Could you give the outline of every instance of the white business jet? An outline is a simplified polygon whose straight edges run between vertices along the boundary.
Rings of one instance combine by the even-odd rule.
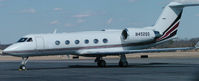
[[[69,33],[60,33],[38,34],[32,34],[24,36],[17,42],[11,45],[4,50],[3,49],[3,54],[11,55],[13,56],[22,57],[22,61],[19,69],[24,70],[26,69],[25,64],[27,63],[28,57],[36,56],[55,55],[75,55],[89,57],[96,57],[95,62],[97,62],[97,65],[101,67],[105,67],[106,63],[103,59],[103,57],[111,55],[116,55],[120,56],[119,66],[124,67],[124,66],[128,66],[128,63],[125,54],[141,53],[148,52],[160,52],[169,51],[184,50],[188,50],[198,48],[196,47],[178,48],[174,48],[152,49],[146,49],[157,45],[175,38],[177,33],[178,28],[184,7],[193,6],[199,6],[199,4],[192,3],[190,4],[186,3],[172,2],[165,7],[161,15],[154,26],[142,28],[126,28],[122,30],[114,30],[92,31],[79,32]]]

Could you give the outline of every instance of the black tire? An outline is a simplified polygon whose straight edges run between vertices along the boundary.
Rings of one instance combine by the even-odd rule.
[[[19,70],[26,70],[26,69],[25,65],[21,65],[19,68]]]
[[[126,61],[124,62],[120,61],[119,64],[120,67],[127,67],[128,66],[128,62]]]
[[[105,67],[106,66],[106,62],[103,60],[101,60],[97,62],[99,68],[100,67]]]

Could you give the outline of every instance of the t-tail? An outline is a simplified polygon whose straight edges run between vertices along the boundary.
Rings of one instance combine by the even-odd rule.
[[[160,41],[171,38],[176,36],[178,29],[178,28],[180,21],[181,15],[182,17],[183,9],[184,7],[193,6],[199,6],[199,2],[198,4],[192,3],[190,4],[186,3],[172,2],[168,4],[164,9],[162,13],[156,23],[153,28],[154,28],[155,31],[160,31],[158,32],[162,35],[158,38],[157,37],[157,41]]]

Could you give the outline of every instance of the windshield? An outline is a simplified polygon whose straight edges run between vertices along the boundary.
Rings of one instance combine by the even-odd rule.
[[[26,41],[28,42],[32,42],[33,41],[32,38],[30,38]]]
[[[29,38],[22,38],[17,41],[19,42],[24,42]]]

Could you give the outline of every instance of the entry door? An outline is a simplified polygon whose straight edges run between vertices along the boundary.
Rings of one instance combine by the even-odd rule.
[[[41,37],[36,37],[36,49],[44,49],[44,39]]]

